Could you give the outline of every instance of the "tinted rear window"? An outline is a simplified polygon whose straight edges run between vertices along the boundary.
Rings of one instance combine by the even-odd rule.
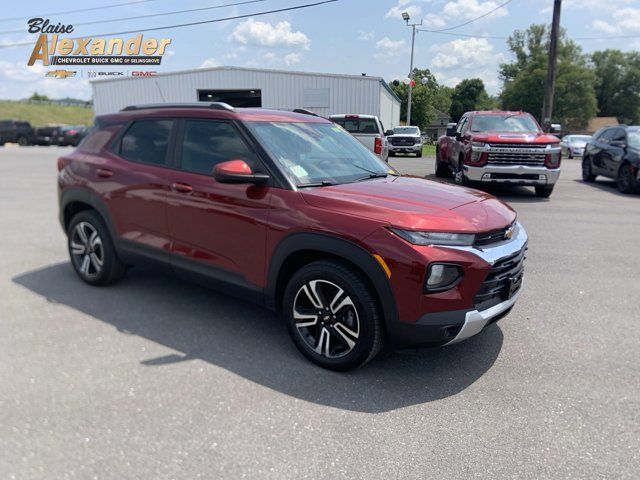
[[[348,131],[348,132],[352,133],[375,134],[380,133],[378,129],[377,123],[375,119],[345,118],[340,118],[331,120],[340,125]]]
[[[161,165],[165,163],[170,134],[173,123],[171,120],[141,120],[133,123],[133,124],[122,138],[120,148],[120,155],[129,160],[145,163]]]

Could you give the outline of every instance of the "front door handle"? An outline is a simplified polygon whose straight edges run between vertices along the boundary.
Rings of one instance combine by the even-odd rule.
[[[178,182],[173,184],[172,185],[172,189],[177,192],[182,193],[190,193],[194,190],[192,186],[185,183]]]
[[[113,171],[110,171],[112,170],[102,168],[98,168],[97,171],[97,175],[102,178],[109,178],[113,176]]]

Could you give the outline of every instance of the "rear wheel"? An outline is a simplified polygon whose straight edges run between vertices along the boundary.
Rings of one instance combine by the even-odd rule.
[[[102,219],[97,212],[90,210],[80,212],[74,216],[69,225],[67,233],[69,254],[75,271],[82,280],[92,285],[104,285],[114,282],[122,277],[126,271],[126,267],[117,256],[111,237]]]
[[[631,166],[627,162],[620,167],[618,173],[617,182],[617,186],[620,192],[628,194],[636,192],[638,189],[637,181],[633,173]]]
[[[540,197],[541,198],[548,198],[552,194],[554,187],[555,186],[536,186],[535,189],[536,196]]]
[[[436,148],[435,169],[435,173],[436,177],[443,178],[451,176],[451,172],[448,166],[441,161],[440,156],[440,152],[438,148]]]
[[[592,171],[591,160],[587,157],[585,157],[582,162],[582,178],[584,182],[589,182],[589,183],[594,181],[596,177],[596,175],[594,175]]]
[[[325,368],[338,371],[344,371],[359,367],[369,361],[379,352],[383,344],[382,317],[372,288],[366,284],[358,273],[346,264],[332,260],[322,260],[307,265],[294,274],[286,288],[283,303],[283,310],[291,336],[296,346],[304,356],[313,362]]]

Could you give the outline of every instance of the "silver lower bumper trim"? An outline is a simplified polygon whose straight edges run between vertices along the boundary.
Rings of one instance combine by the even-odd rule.
[[[560,175],[560,169],[549,169],[543,166],[510,165],[488,164],[481,167],[475,167],[464,165],[464,174],[469,180],[478,182],[526,184],[533,185],[552,185],[556,183]],[[538,175],[538,179],[518,179],[519,175]],[[491,174],[496,174],[507,175],[512,178],[491,178]]]
[[[465,320],[462,328],[456,337],[444,345],[449,345],[457,343],[477,334],[495,317],[510,308],[514,305],[519,295],[522,288],[511,298],[488,309],[483,311],[474,310],[466,313]]]

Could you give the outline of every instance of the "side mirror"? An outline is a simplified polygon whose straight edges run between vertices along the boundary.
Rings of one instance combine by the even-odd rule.
[[[249,165],[243,160],[231,160],[217,164],[213,170],[213,175],[216,180],[221,183],[247,183],[262,184],[268,181],[270,177],[267,174],[253,173]]]
[[[386,131],[385,132],[385,136],[390,136],[394,135],[394,131],[392,130],[388,130]]]
[[[455,137],[456,135],[456,127],[454,126],[452,127],[448,127],[446,131],[446,136],[451,137]]]

